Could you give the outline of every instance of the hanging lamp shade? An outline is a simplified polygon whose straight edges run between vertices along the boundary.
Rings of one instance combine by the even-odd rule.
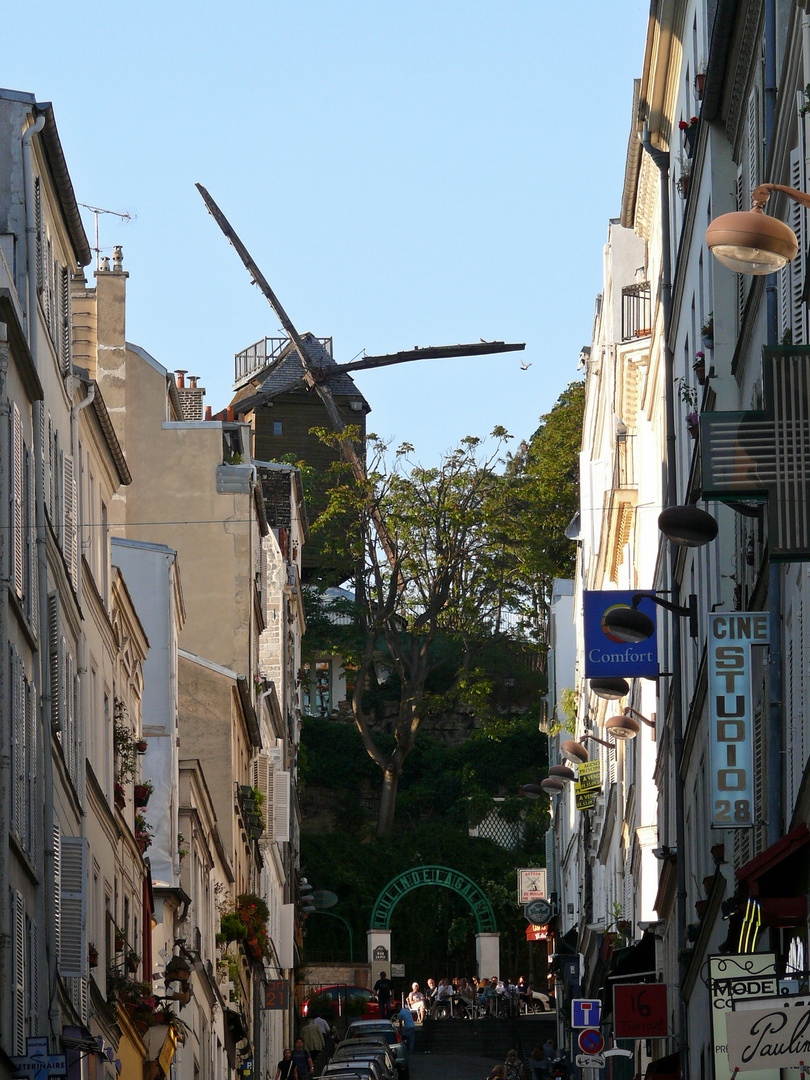
[[[566,782],[573,782],[576,778],[574,771],[567,766],[562,764],[550,766],[548,773],[549,777],[556,778]]]
[[[617,700],[628,695],[630,691],[629,685],[626,679],[618,677],[602,677],[590,679],[589,684],[591,692],[601,698],[608,700]]]
[[[718,523],[711,514],[693,505],[667,507],[658,517],[658,529],[672,542],[679,546],[699,547],[709,543],[716,538],[718,531]]]
[[[797,237],[789,226],[777,218],[766,215],[761,208],[756,207],[749,211],[738,211],[722,215],[712,221],[706,230],[706,242],[709,249],[720,262],[736,272],[757,275],[765,275],[777,271],[796,256],[798,249]]]
[[[565,789],[565,782],[555,777],[548,777],[541,782],[540,786],[542,790],[551,795],[558,795]]]
[[[538,798],[542,794],[543,790],[540,784],[529,783],[519,788],[519,795],[529,798],[534,799]]]
[[[583,763],[589,761],[589,756],[587,748],[581,743],[575,740],[566,740],[560,744],[560,751],[563,757],[568,761],[575,764]]]
[[[605,727],[608,735],[615,739],[624,740],[629,740],[635,738],[641,730],[640,725],[635,719],[625,714],[611,716],[606,720]]]

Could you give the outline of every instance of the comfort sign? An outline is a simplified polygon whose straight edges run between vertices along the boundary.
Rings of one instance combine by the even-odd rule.
[[[585,678],[657,676],[658,672],[657,631],[650,639],[637,643],[629,643],[618,640],[605,626],[605,616],[616,607],[632,608],[632,599],[637,591],[585,591],[583,598],[583,615],[585,650]],[[638,603],[638,608],[656,622],[657,605],[645,598]]]
[[[711,770],[711,825],[715,828],[744,828],[754,826],[752,693],[751,686],[751,647],[768,645],[768,614],[763,612],[737,613],[708,615],[708,663]]]

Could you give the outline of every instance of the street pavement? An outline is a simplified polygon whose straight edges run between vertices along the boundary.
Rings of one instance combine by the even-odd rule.
[[[507,1047],[502,1058],[490,1058],[469,1054],[434,1054],[415,1052],[410,1059],[410,1080],[485,1080],[495,1065],[502,1064],[506,1054]]]

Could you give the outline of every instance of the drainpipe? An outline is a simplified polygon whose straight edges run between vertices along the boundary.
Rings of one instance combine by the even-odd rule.
[[[782,835],[784,807],[783,795],[784,781],[782,764],[783,758],[783,722],[782,577],[780,564],[770,561],[768,602],[770,642],[768,680],[769,684],[768,767],[767,827],[769,845],[775,843]],[[776,23],[775,0],[765,0],[765,136],[766,162],[772,157],[773,133],[777,86],[776,69]],[[769,274],[766,279],[767,342],[771,345],[778,345],[778,307],[777,274]],[[803,48],[807,56],[807,15],[802,18]]]
[[[78,414],[92,403],[96,393],[96,383],[92,382],[84,399],[71,409],[71,446],[74,465],[74,481],[76,485],[77,574],[76,591],[78,611],[83,615],[82,553],[84,548],[84,525],[83,496],[79,450]],[[88,689],[86,649],[86,636],[83,630],[79,633],[78,644],[77,673],[79,677],[79,717],[88,717]],[[85,752],[84,725],[79,724],[78,757],[81,764],[79,773],[80,797],[83,803],[86,789],[85,776]],[[86,837],[86,815],[82,815],[82,835]],[[76,386],[79,382],[79,378],[72,378],[71,382]]]
[[[645,123],[641,138],[641,144],[659,170],[661,201],[662,257],[661,271],[664,353],[665,431],[666,506],[678,506],[674,390],[674,357],[670,340],[671,316],[671,266],[670,197],[669,176],[670,154],[652,146],[649,130]],[[673,671],[671,685],[673,742],[673,764],[675,787],[676,869],[676,920],[679,980],[679,987],[683,985],[686,972],[686,963],[683,957],[686,946],[686,862],[683,783],[681,772],[683,757],[682,631],[680,617],[676,615],[670,621]],[[689,1080],[688,1031],[688,1013],[684,996],[679,992],[679,1012],[681,1071],[681,1080]],[[677,577],[678,548],[670,542],[669,581],[671,603],[680,604],[679,585]]]
[[[10,445],[10,407],[7,395],[7,375],[10,357],[6,325],[0,322],[0,441],[4,449]],[[0,746],[11,747],[11,705],[13,672],[11,672],[8,644],[3,646],[2,670],[0,674]],[[10,495],[10,475],[8,453],[0,456],[0,535],[10,537],[11,518],[9,501]],[[5,1008],[11,1013],[10,1004],[5,1004],[13,970],[10,926],[6,923],[11,917],[11,911],[6,911],[3,939],[0,943],[0,972],[9,973],[4,980],[3,998]],[[0,570],[0,642],[8,643],[8,610],[11,582],[6,573],[7,560]],[[5,828],[0,839],[0,881],[9,881],[9,833]],[[5,793],[11,792],[11,755],[7,752],[0,756],[0,790]],[[3,809],[8,815],[9,803],[4,794]]]
[[[40,970],[47,970],[47,986],[54,987],[57,981],[58,959],[54,921],[49,917],[55,906],[54,857],[53,839],[54,821],[51,704],[47,649],[38,649],[39,663],[34,673],[40,704],[40,725],[42,753],[43,813],[43,887],[37,891],[36,922],[44,929],[43,940],[45,963],[40,965]],[[27,304],[26,323],[29,347],[35,367],[39,366],[35,195],[31,140],[45,127],[45,117],[41,115],[24,133],[22,139],[26,233]],[[46,533],[44,451],[42,436],[45,406],[43,401],[34,401],[33,406],[33,437],[35,460],[36,537],[39,596],[39,623],[41,640],[47,640],[48,611],[47,537]],[[60,1015],[56,995],[51,995],[48,1005],[50,1030],[55,1035],[60,1034]]]

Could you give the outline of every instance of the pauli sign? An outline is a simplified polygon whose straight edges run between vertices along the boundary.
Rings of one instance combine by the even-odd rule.
[[[810,998],[803,995],[798,997],[782,997],[769,1000],[738,1002],[734,1010],[727,1018],[728,1050],[729,1066],[742,1072],[772,1068],[786,1068],[797,1067],[802,1063],[810,1063]]]
[[[710,708],[711,792],[711,827],[716,828],[745,828],[754,826],[754,785],[751,647],[768,645],[769,639],[768,614],[764,612],[745,613],[709,614],[708,619],[708,672]]]

